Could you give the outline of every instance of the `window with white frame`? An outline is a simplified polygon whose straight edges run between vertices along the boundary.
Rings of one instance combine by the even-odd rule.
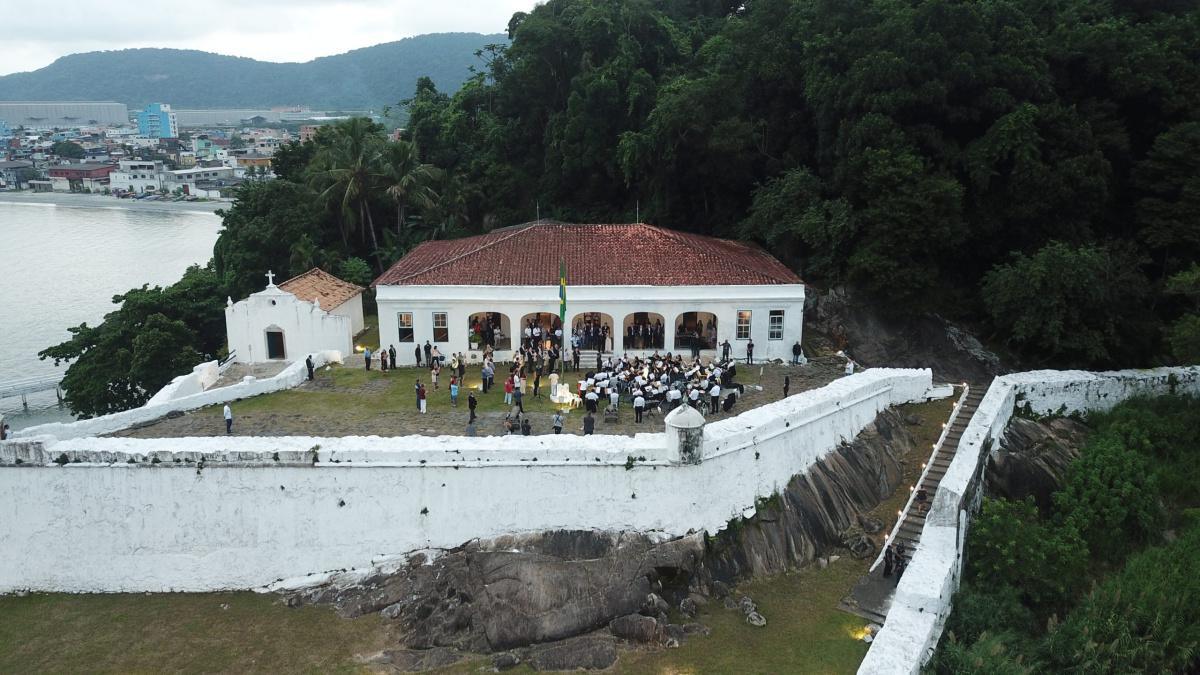
[[[752,311],[748,310],[738,310],[736,317],[736,326],[735,339],[742,340],[750,339],[751,331]]]
[[[784,310],[770,310],[769,314],[768,339],[773,340],[782,340],[784,331]]]
[[[410,343],[414,341],[413,316],[411,312],[402,312],[397,314],[398,327],[398,341],[402,343]]]
[[[444,343],[449,342],[447,312],[433,312],[433,341],[436,343]]]

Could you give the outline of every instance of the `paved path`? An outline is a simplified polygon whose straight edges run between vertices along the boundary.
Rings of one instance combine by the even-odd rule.
[[[956,454],[961,437],[988,388],[988,383],[970,384],[970,391],[948,432],[942,445],[930,457],[928,469],[920,479],[919,489],[925,489],[930,505],[942,479]],[[842,609],[879,624],[883,623],[889,610],[898,578],[894,576],[884,577],[884,565],[880,564],[859,581],[841,605]],[[902,522],[893,539],[888,539],[884,545],[890,546],[895,541],[902,542],[908,552],[906,558],[911,558],[919,543],[927,512],[915,502],[900,517]]]

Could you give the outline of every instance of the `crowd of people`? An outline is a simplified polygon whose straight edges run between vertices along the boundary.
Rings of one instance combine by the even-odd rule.
[[[587,372],[579,382],[578,390],[587,410],[594,414],[603,406],[610,411],[618,411],[623,401],[632,406],[636,422],[640,423],[646,410],[656,409],[664,414],[680,405],[689,405],[708,414],[731,410],[743,388],[735,382],[737,366],[732,359],[703,361],[699,358],[685,359],[682,355],[668,353],[664,355],[655,352],[652,356],[597,359],[596,370]]]
[[[624,346],[626,350],[634,349],[638,350],[663,349],[665,333],[661,319],[656,319],[653,323],[647,318],[640,321],[636,320],[626,327]]]

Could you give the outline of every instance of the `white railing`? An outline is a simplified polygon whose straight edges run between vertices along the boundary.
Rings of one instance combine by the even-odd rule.
[[[924,481],[944,443],[951,429],[955,423],[970,392],[970,386],[965,381],[962,385],[963,390],[950,415],[947,422],[943,424],[943,429],[937,441],[934,445],[928,462],[923,465],[923,469],[915,484],[910,490],[908,499],[898,515],[896,523],[886,538],[877,558],[872,564],[867,573],[873,572],[884,559],[888,546],[897,534],[907,518],[910,511],[919,487]]]

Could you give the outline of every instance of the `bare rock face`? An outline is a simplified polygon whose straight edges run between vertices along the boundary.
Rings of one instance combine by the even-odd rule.
[[[690,576],[703,553],[703,535],[695,535],[658,544],[641,534],[582,531],[558,531],[526,536],[505,537],[485,543],[473,542],[439,556],[430,563],[414,565],[391,574],[374,576],[344,587],[335,582],[295,593],[288,604],[319,602],[332,604],[344,615],[352,617],[378,611],[404,626],[404,647],[421,650],[444,646],[472,652],[490,652],[573,637],[605,626],[614,617],[637,613],[651,594],[652,580],[663,574]],[[667,606],[656,594],[650,602]]]
[[[711,586],[714,581],[729,581],[760,575],[774,574],[811,562],[827,549],[846,545],[846,533],[858,532],[859,515],[873,508],[896,489],[902,477],[900,459],[915,443],[900,415],[889,409],[881,413],[852,443],[844,444],[801,475],[794,476],[784,491],[765,508],[760,508],[755,516],[711,539],[699,576],[704,584]],[[852,544],[870,556],[862,537],[853,537]]]
[[[1066,418],[1058,418],[1040,421],[1014,417],[1008,424],[998,450],[991,455],[987,472],[987,489],[990,494],[1017,500],[1032,496],[1040,509],[1046,512],[1051,506],[1051,495],[1063,485],[1069,465],[1079,456],[1079,450],[1086,441],[1089,431],[1085,424]]]

